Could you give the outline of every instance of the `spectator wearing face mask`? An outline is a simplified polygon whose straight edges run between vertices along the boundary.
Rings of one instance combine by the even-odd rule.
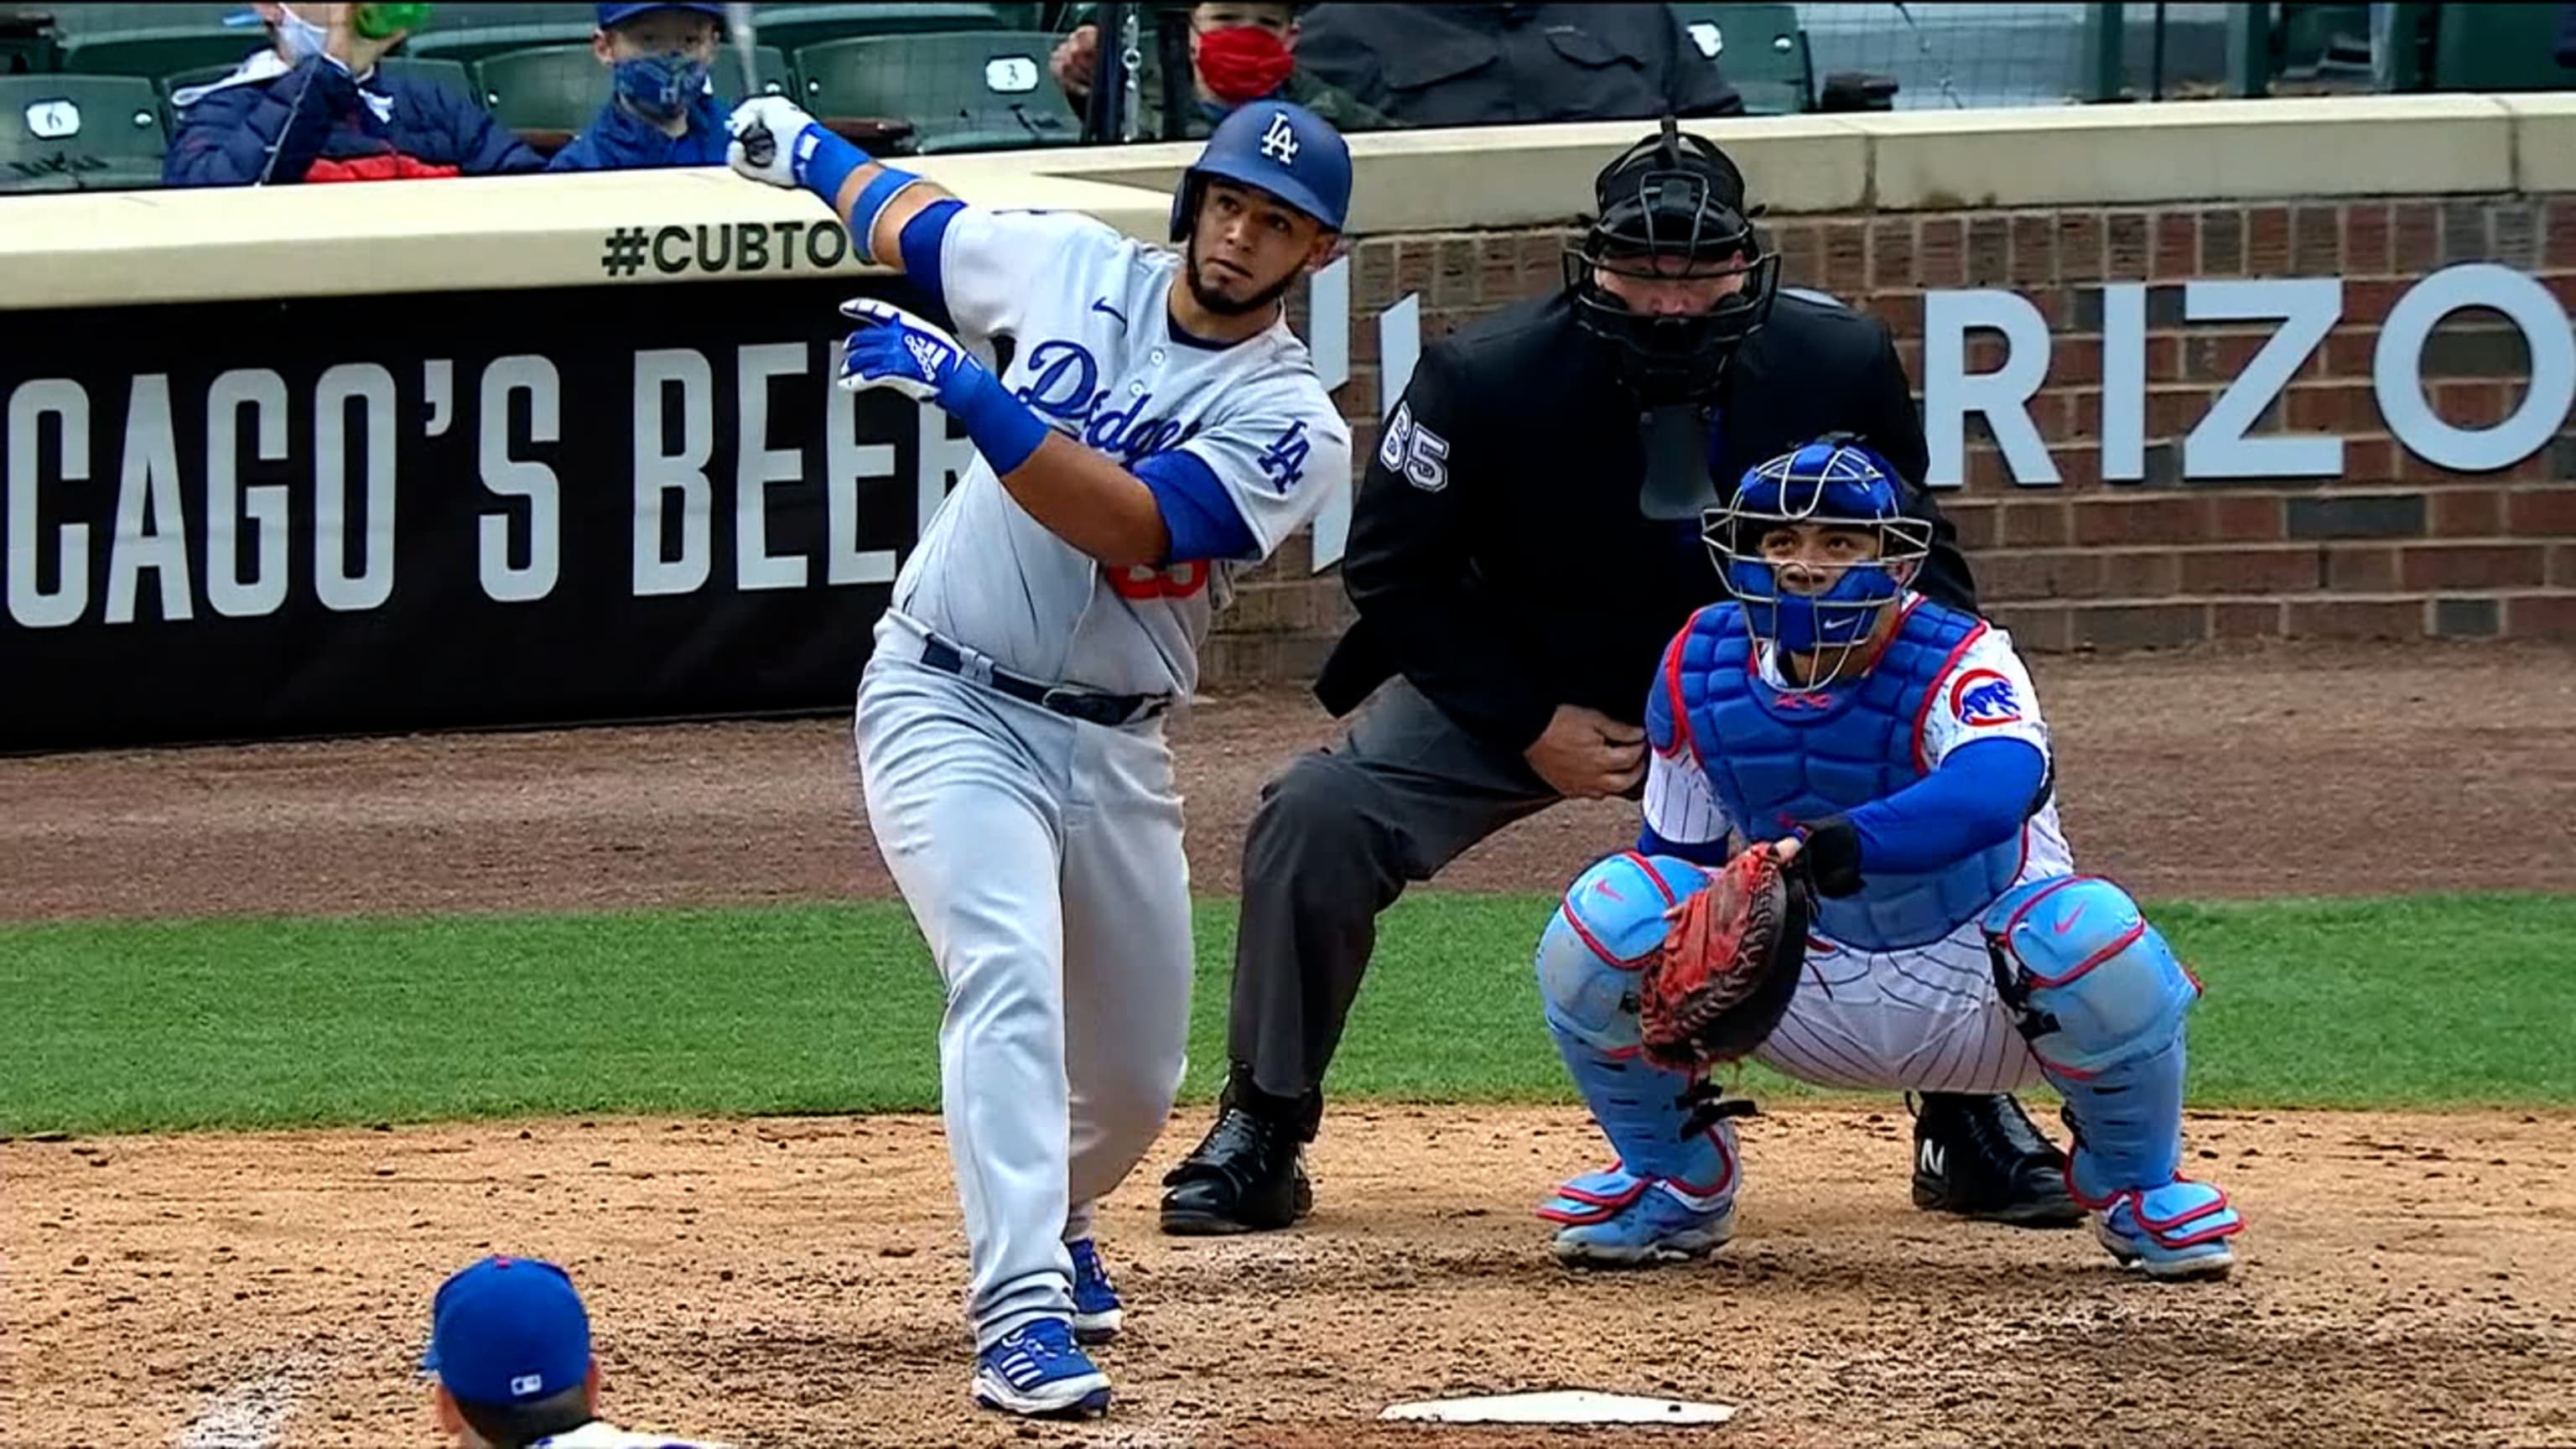
[[[724,164],[729,111],[709,90],[709,76],[719,48],[724,9],[719,3],[599,4],[592,51],[611,74],[611,96],[591,124],[550,160],[549,171],[620,169]]]
[[[272,48],[255,53],[231,74],[206,86],[183,88],[171,96],[179,128],[165,159],[164,182],[173,186],[220,186],[474,176],[540,170],[545,160],[466,96],[431,82],[382,72],[376,62],[403,39],[426,5],[303,4],[259,3],[254,7],[271,32]]]
[[[1392,120],[1297,66],[1293,53],[1299,34],[1298,5],[1284,0],[1214,0],[1190,6],[1188,16],[1193,95],[1181,119],[1180,137],[1204,140],[1227,113],[1257,100],[1284,100],[1300,104],[1345,133],[1390,128]],[[1051,69],[1076,106],[1086,104],[1098,55],[1098,27],[1086,24],[1073,28],[1051,57]],[[1138,137],[1164,138],[1160,68],[1149,53],[1139,73]]]

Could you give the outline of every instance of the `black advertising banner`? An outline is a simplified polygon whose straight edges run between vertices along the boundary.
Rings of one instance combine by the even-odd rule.
[[[0,750],[33,750],[458,727],[537,725],[847,707],[900,559],[972,451],[941,414],[883,392],[852,396],[832,388],[847,297],[875,294],[927,311],[916,290],[891,278],[341,298],[0,314],[0,401],[5,401],[5,612],[0,612]]]

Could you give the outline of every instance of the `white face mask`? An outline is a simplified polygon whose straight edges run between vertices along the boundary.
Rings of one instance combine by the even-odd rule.
[[[281,4],[276,34],[290,64],[297,64],[307,59],[324,54],[329,38],[328,30],[297,15]]]

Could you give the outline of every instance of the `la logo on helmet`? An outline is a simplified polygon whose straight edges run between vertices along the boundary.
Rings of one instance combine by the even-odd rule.
[[[1260,152],[1284,165],[1292,164],[1299,145],[1288,116],[1283,112],[1274,112],[1273,118],[1260,143]]]

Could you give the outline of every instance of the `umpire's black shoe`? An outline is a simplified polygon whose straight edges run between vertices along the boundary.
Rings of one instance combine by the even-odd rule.
[[[1283,1229],[1312,1211],[1312,1190],[1302,1159],[1302,1144],[1312,1136],[1322,1107],[1319,1094],[1300,1101],[1274,1098],[1252,1087],[1248,1073],[1238,1066],[1224,1094],[1216,1123],[1197,1147],[1162,1180],[1168,1190],[1160,1204],[1161,1231],[1173,1235],[1219,1235]]]
[[[2085,1214],[2069,1193],[2066,1181],[2067,1158],[2028,1118],[2014,1097],[1924,1093],[1916,1114],[1913,1201],[1920,1208],[2027,1227],[2064,1227],[2081,1223]]]

